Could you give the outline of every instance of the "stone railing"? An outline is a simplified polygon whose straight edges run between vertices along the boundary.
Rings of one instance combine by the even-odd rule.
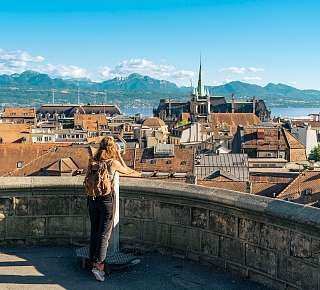
[[[123,245],[156,249],[167,253],[171,253],[236,272],[248,278],[278,289],[320,289],[320,210],[284,201],[224,190],[191,185],[150,180],[125,178],[121,180],[120,199],[120,238]],[[81,177],[35,177],[15,178],[0,178],[0,244],[63,243],[88,239],[89,225]]]

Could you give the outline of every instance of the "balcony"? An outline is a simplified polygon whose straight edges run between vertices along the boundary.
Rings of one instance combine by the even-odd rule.
[[[207,188],[199,186],[151,180],[124,178],[121,183],[120,196],[120,240],[122,248],[139,250],[144,253],[141,264],[134,269],[111,275],[109,289],[267,289],[255,282],[277,289],[320,289],[320,210],[284,201],[219,189]],[[81,289],[78,283],[87,287],[82,289],[95,289],[94,282],[79,269],[76,269],[72,250],[67,246],[86,242],[89,235],[89,227],[85,197],[82,185],[82,177],[48,177],[0,178],[0,242],[2,246],[0,256],[0,289],[2,283],[10,289],[43,289],[42,283],[55,289]],[[253,281],[240,280],[241,276]],[[238,275],[233,277],[229,272]]]

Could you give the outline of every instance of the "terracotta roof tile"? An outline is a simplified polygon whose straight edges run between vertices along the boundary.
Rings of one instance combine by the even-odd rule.
[[[305,149],[305,146],[296,138],[287,130],[284,129],[284,134],[290,148],[291,149]]]
[[[227,127],[233,135],[235,134],[239,125],[247,126],[250,125],[256,125],[260,123],[261,122],[260,120],[255,114],[251,113],[213,113],[209,115],[209,124],[212,129]]]
[[[0,123],[0,143],[31,143],[31,126],[27,124],[20,124],[4,123]]]
[[[320,171],[305,170],[290,183],[277,197],[283,199],[288,199],[300,203],[307,204],[311,204],[320,200]]]
[[[21,161],[25,165],[42,156],[50,150],[51,150],[59,145],[53,143],[47,144],[18,144],[12,143],[14,144],[0,144],[0,176],[17,169],[17,162]]]
[[[153,127],[157,127],[166,126],[164,122],[164,121],[157,117],[152,117],[145,119],[143,123],[144,126]]]
[[[99,130],[99,126],[104,126],[108,124],[108,122],[105,114],[75,114],[74,117],[74,124],[75,126],[79,126],[84,129],[87,130],[91,131],[95,131]]]
[[[124,155],[124,159],[127,165],[139,171],[151,172],[155,171],[162,172],[192,172],[193,166],[193,149],[180,148],[179,146],[175,146],[174,153],[174,157],[154,157],[153,149],[149,148],[141,149],[128,149]]]
[[[34,118],[36,114],[36,112],[34,108],[28,108],[12,107],[14,108],[7,107],[9,108],[5,108],[3,113],[2,116],[2,117],[7,118]]]
[[[0,145],[0,164],[4,164],[0,169],[0,176],[5,175],[9,173],[13,176],[20,176],[37,175],[41,174],[41,170],[49,167],[56,163],[69,158],[74,162],[79,169],[86,170],[90,156],[89,147],[54,143],[55,144],[34,144],[30,145],[22,144],[6,144],[9,145],[21,145],[19,146],[10,146]],[[152,149],[127,149],[124,155],[124,160],[129,167],[134,168],[139,171],[150,172],[155,172],[185,173],[192,172],[193,164],[193,149],[182,149],[177,146],[175,149],[175,157],[162,157],[154,158]],[[23,168],[17,168],[17,161],[23,161]]]
[[[197,182],[199,183],[197,184],[210,187],[220,188],[237,191],[248,193],[248,191],[249,191],[247,182],[242,181],[212,180],[202,180]],[[273,193],[277,194],[287,186],[287,183],[280,183],[260,182],[252,182],[251,191],[252,194],[271,197],[273,196]]]

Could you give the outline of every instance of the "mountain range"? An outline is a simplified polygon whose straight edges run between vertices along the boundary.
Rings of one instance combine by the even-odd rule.
[[[106,101],[118,104],[121,107],[152,107],[157,106],[160,98],[168,98],[180,100],[188,100],[192,89],[191,87],[179,87],[175,84],[171,82],[157,79],[135,73],[123,78],[115,78],[101,82],[94,82],[88,79],[70,79],[54,78],[46,74],[33,71],[26,71],[20,74],[4,75],[0,75],[0,104],[23,105],[37,106],[43,103],[51,102],[53,94],[52,91],[54,89],[55,102],[64,103],[76,102],[79,94],[80,102],[91,103],[97,103]],[[222,95],[229,99],[233,93],[236,98],[242,99],[255,97],[260,99],[264,99],[268,106],[273,107],[311,107],[320,106],[320,91],[314,90],[302,90],[283,84],[276,84],[270,83],[265,86],[261,86],[237,81],[218,86],[206,86],[212,95]]]

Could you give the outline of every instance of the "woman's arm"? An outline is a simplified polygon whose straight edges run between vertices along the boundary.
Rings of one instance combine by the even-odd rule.
[[[141,173],[134,170],[126,166],[127,165],[123,166],[118,160],[114,160],[112,163],[112,169],[113,171],[117,171],[122,175],[137,177],[141,177]]]
[[[116,144],[117,158],[118,156],[119,161],[123,167],[127,167],[127,166],[122,157],[121,153],[121,149],[119,145],[120,144]]]

